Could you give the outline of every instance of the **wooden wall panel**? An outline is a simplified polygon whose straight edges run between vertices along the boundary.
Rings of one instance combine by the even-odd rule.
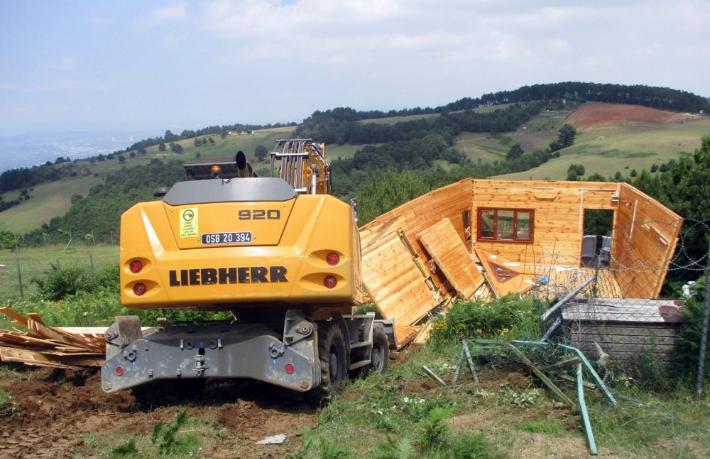
[[[373,250],[364,255],[362,260],[363,272],[363,280],[370,295],[384,318],[394,320],[396,334],[398,343],[402,342],[404,338],[401,332],[407,327],[419,320],[438,304],[438,300],[427,285],[425,276],[415,262],[411,253],[397,232],[391,232],[380,239],[380,244]]]
[[[476,266],[471,255],[447,217],[419,233],[418,239],[424,246],[446,278],[457,292],[459,296],[465,299],[472,297],[475,292],[484,282],[484,278]]]
[[[435,190],[408,202],[382,215],[360,228],[360,232],[364,256],[379,244],[379,239],[390,231],[401,230],[419,258],[425,263],[431,261],[431,257],[418,239],[418,234],[444,218],[448,218],[457,234],[463,241],[467,241],[464,219],[464,211],[470,210],[473,179],[465,179],[455,183]],[[450,297],[455,296],[456,292],[448,282],[442,277],[432,273],[433,282],[441,291],[444,297]]]
[[[659,295],[676,243],[683,219],[659,203],[628,184],[621,184],[619,205],[616,213],[612,238],[612,268],[615,274],[623,296],[629,298],[655,298]]]
[[[472,232],[475,246],[510,260],[535,265],[548,265],[556,264],[574,266],[579,264],[584,224],[584,209],[616,209],[611,197],[618,192],[618,185],[612,183],[520,181],[484,180],[474,180],[472,211]],[[530,209],[535,211],[533,242],[528,244],[508,242],[477,241],[477,215],[479,207]]]

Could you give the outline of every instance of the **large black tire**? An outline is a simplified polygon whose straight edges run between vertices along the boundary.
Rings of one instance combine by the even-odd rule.
[[[349,357],[343,332],[336,322],[337,321],[320,322],[318,328],[318,353],[321,375],[321,382],[319,386],[311,391],[310,395],[313,401],[322,405],[328,402],[332,397],[338,384],[348,377],[349,363]]]
[[[387,367],[389,359],[389,342],[384,328],[380,323],[375,323],[373,329],[373,346],[371,354],[371,363],[368,368],[370,372],[377,373],[382,373]]]

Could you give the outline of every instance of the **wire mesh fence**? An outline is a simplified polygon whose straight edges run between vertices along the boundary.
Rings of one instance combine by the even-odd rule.
[[[75,245],[72,247],[66,248],[62,246],[47,246],[27,248],[20,248],[16,250],[0,250],[0,300],[12,298],[30,297],[35,292],[36,286],[32,279],[39,278],[54,267],[59,268],[74,267],[94,271],[103,269],[108,266],[118,262],[118,246],[104,245]]]

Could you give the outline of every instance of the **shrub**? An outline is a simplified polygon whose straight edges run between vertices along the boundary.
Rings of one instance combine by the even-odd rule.
[[[118,290],[118,266],[112,266],[96,273],[92,272],[85,268],[77,267],[61,267],[52,263],[49,271],[41,278],[33,278],[32,280],[38,287],[40,297],[47,300],[59,300],[64,298],[69,295],[73,295],[79,292],[95,292],[102,289],[106,289],[110,288]]]
[[[702,333],[703,305],[706,285],[705,284],[705,279],[699,279],[696,285],[698,287],[694,295],[686,301],[686,307],[683,312],[687,319],[678,336],[676,348],[676,357],[674,360],[677,372],[682,376],[691,377],[695,377],[697,373],[697,368],[700,340]],[[706,353],[705,378],[710,377],[710,346],[707,346]],[[708,333],[708,341],[710,344],[710,333]]]
[[[511,295],[486,303],[478,301],[457,302],[449,311],[446,316],[437,320],[433,325],[432,340],[436,343],[460,340],[466,338],[488,337],[519,338],[534,338],[539,336],[539,307],[538,300],[527,298],[522,299]]]

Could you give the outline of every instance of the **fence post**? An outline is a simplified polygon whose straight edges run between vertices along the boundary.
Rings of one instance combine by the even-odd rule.
[[[19,256],[16,259],[17,263],[18,281],[20,292],[21,299],[22,298],[24,298],[24,293],[22,279],[22,275]]]
[[[710,245],[709,243],[706,271],[706,278],[702,325],[701,329],[700,346],[698,358],[698,371],[696,379],[696,396],[700,399],[702,392],[704,377],[704,371],[706,356],[706,349],[709,317],[710,313]]]

